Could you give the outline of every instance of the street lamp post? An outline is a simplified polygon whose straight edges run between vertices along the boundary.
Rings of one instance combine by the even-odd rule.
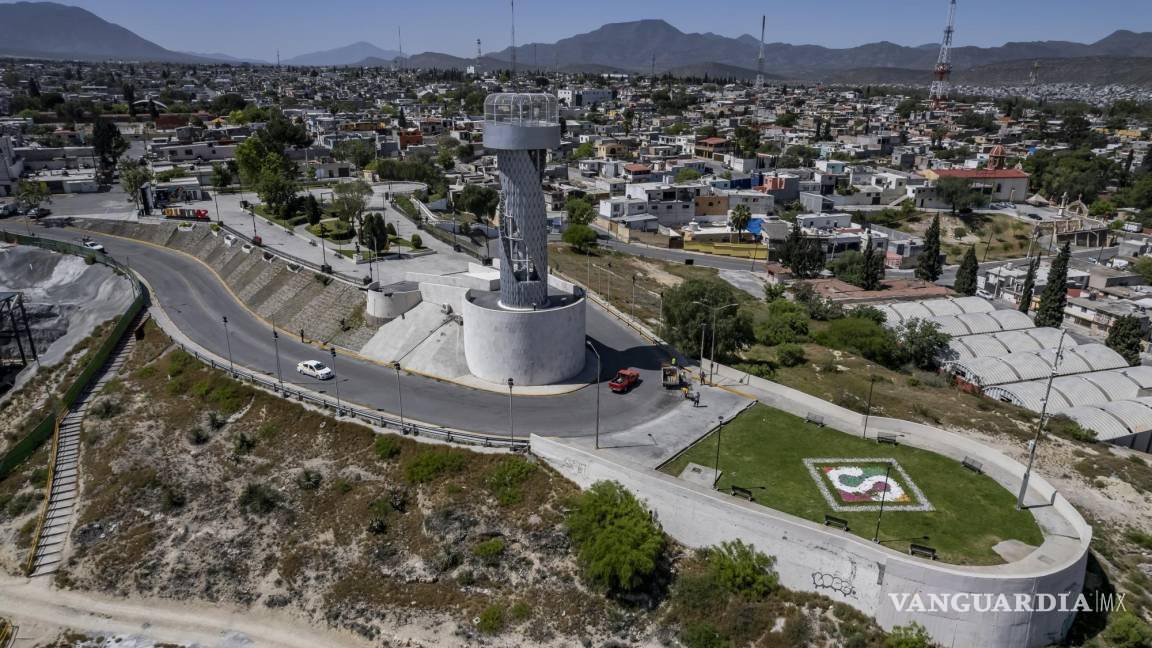
[[[1062,330],[1057,349],[1057,356],[1048,380],[1039,420],[1037,424],[1036,432],[1029,451],[1029,458],[1017,499],[1016,508],[1019,510],[1024,508],[1024,501],[1035,459],[1038,445],[1046,422],[1048,405],[1054,379],[1057,375],[1063,355],[1063,341],[1066,331]]]
[[[508,400],[509,422],[510,440],[513,444],[515,442],[514,431],[513,405],[513,390],[514,382],[513,378],[507,378],[508,392]]]
[[[330,347],[330,354],[332,365],[333,376],[336,400],[337,402],[337,408],[336,415],[338,419],[342,411],[342,406],[339,389],[339,383],[340,379],[338,374],[336,372],[336,351],[334,347]]]
[[[283,384],[280,360],[278,350],[278,333],[273,322],[272,335],[274,343],[274,349],[276,365],[277,377],[280,390],[283,391]]]
[[[218,223],[222,223],[222,219],[220,213],[218,202],[218,187],[217,190],[213,192],[213,200],[215,205],[215,209],[217,213],[217,217]]]
[[[885,475],[885,488],[881,493],[881,500],[873,540],[874,543],[879,543],[879,534],[881,521],[886,501],[886,496],[889,486],[889,478],[892,465],[890,461],[887,465]]]
[[[719,462],[721,443],[722,432],[724,424],[724,419],[721,415],[718,419],[716,446],[714,462],[714,471],[712,488],[716,489],[720,475],[719,470]]]
[[[249,211],[252,220],[253,234],[253,242],[255,243],[256,239],[259,238],[257,233],[256,224],[255,214],[254,209],[250,208]]]
[[[600,412],[600,394],[601,390],[600,385],[601,377],[601,355],[591,341],[586,340],[586,344],[596,356],[597,360],[597,370],[594,383],[596,392],[596,407],[595,430],[595,449],[599,450]]]
[[[871,413],[872,405],[872,398],[876,379],[874,374],[871,374],[869,378],[870,382],[866,413],[864,422],[862,438],[867,439],[867,431]]]
[[[719,312],[730,308],[740,306],[736,303],[732,303],[727,305],[719,307],[713,309],[712,324],[712,338],[711,342],[709,382],[714,384],[714,376],[716,368],[715,354],[716,352],[716,339],[717,319]]]
[[[230,342],[230,337],[228,327],[228,319],[226,315],[222,317],[225,334],[229,363],[230,373],[234,378],[235,372],[231,349]]]
[[[398,396],[401,431],[403,431],[405,427],[405,422],[403,410],[403,404],[401,382],[401,366],[398,361],[394,361],[392,365],[396,373],[396,381]]]

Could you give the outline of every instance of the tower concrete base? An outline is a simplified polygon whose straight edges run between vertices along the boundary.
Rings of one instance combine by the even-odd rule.
[[[501,307],[498,302],[499,293],[471,290],[467,295],[463,306],[464,352],[470,374],[489,382],[505,384],[510,377],[517,386],[549,385],[562,382],[580,373],[585,364],[585,300],[582,294],[550,294],[548,307],[534,310],[514,310]]]

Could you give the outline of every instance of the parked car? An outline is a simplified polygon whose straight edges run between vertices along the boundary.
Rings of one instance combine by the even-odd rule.
[[[1029,213],[1025,215],[1028,218],[1037,221],[1041,221],[1044,219],[1039,214],[1035,213]]]
[[[95,241],[86,239],[82,241],[82,246],[90,250],[96,251],[103,252],[105,249],[103,245]]]
[[[621,369],[609,383],[610,390],[616,393],[626,393],[630,391],[640,382],[640,375],[638,371],[634,369]]]
[[[334,371],[319,361],[311,360],[307,360],[297,364],[296,370],[300,374],[313,377],[319,380],[326,380],[334,378]]]

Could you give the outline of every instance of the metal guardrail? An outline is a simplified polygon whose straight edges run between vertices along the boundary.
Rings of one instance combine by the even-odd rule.
[[[425,436],[458,444],[499,448],[526,449],[529,445],[528,439],[520,440],[493,436],[412,422],[383,412],[367,410],[306,390],[299,389],[283,384],[270,376],[222,362],[182,343],[174,340],[175,345],[204,364],[228,374],[237,379],[254,384],[287,399],[319,406],[331,410],[338,416],[351,417],[382,428],[395,430],[405,435]]]
[[[6,648],[15,638],[15,627],[8,621],[0,618],[0,648]]]
[[[64,416],[58,416],[55,421],[50,450],[46,484],[47,493],[45,497],[45,502],[37,518],[37,522],[32,536],[31,547],[25,567],[25,575],[31,575],[35,566],[36,557],[43,528],[47,518],[47,514],[51,501],[52,486],[55,473],[55,467],[61,426]],[[0,648],[5,644],[0,640]]]
[[[242,242],[252,245],[258,249],[293,264],[307,268],[313,272],[339,280],[359,288],[365,287],[364,276],[354,276],[334,271],[330,273],[324,273],[320,265],[280,250],[262,246],[254,246],[251,237],[224,223],[213,222],[212,224],[219,226],[220,230],[235,237]],[[333,251],[332,254],[339,254]]]

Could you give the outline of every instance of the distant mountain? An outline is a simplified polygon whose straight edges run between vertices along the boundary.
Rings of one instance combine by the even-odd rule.
[[[361,41],[342,47],[300,55],[282,61],[282,65],[307,66],[333,66],[356,65],[368,58],[390,61],[400,56],[400,52],[382,49],[368,42]]]
[[[731,78],[739,80],[754,80],[757,74],[755,69],[719,63],[701,63],[674,67],[663,71],[676,77],[691,77],[702,78],[706,76],[713,78]],[[786,77],[765,73],[764,78],[768,81],[783,81]]]
[[[51,2],[18,2],[0,5],[0,55],[54,59],[125,60],[208,63],[209,59],[166,49],[118,25],[106,21],[87,10]]]
[[[181,53],[199,58],[208,59],[228,63],[241,64],[246,63],[256,65],[271,65],[271,62],[260,59],[241,58],[222,53],[210,53],[188,52]]]
[[[1117,57],[1082,57],[1072,58],[1031,59],[989,64],[956,71],[951,78],[958,84],[989,85],[1022,85],[1029,82],[1034,63],[1038,64],[1037,73],[1039,82],[1062,82],[1100,85],[1111,84],[1152,87],[1152,57],[1133,58]],[[870,67],[828,72],[819,75],[818,80],[829,83],[862,85],[867,84],[925,84],[925,71],[918,69]]]

